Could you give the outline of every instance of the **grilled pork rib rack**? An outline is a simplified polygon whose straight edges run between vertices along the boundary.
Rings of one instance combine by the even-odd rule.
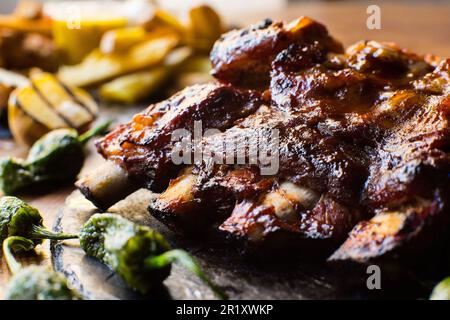
[[[231,31],[218,40],[211,53],[212,73],[218,82],[189,87],[165,101],[150,106],[127,124],[120,126],[97,143],[97,148],[107,161],[106,169],[81,179],[77,184],[86,197],[104,209],[140,187],[146,187],[160,194],[149,206],[149,212],[176,230],[195,232],[216,228],[232,237],[256,245],[263,244],[282,246],[287,243],[297,243],[305,247],[320,244],[329,249],[337,249],[329,259],[365,262],[402,253],[422,252],[448,234],[449,218],[450,160],[449,156],[450,60],[442,60],[431,56],[423,57],[399,48],[395,44],[371,41],[359,42],[344,50],[341,44],[330,36],[323,25],[304,16],[288,25],[268,20],[247,29]],[[195,121],[201,121],[203,129],[216,127],[220,132],[204,137],[196,143],[218,154],[225,136],[239,140],[257,134],[264,136],[276,129],[279,134],[279,169],[275,175],[261,175],[260,164],[230,165],[204,161],[189,165],[175,165],[170,153],[178,144],[171,139],[171,133],[178,129],[193,131]],[[248,150],[233,150],[243,152],[249,158]]]

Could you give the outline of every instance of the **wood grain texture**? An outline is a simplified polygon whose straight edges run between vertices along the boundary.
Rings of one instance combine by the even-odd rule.
[[[303,15],[307,15],[324,23],[335,37],[343,41],[346,46],[360,40],[370,39],[395,42],[402,46],[422,54],[431,53],[450,58],[450,4],[443,2],[435,3],[431,2],[415,3],[402,2],[393,4],[386,1],[377,1],[381,9],[381,30],[368,30],[366,26],[367,15],[366,10],[369,2],[329,3],[302,3],[293,5],[283,10],[271,12],[254,12],[250,15],[242,16],[237,13],[226,18],[227,22],[238,25],[246,25],[267,17],[288,21]],[[67,196],[75,189],[70,184],[45,194],[26,195],[22,197],[41,211],[46,226],[53,226],[57,212],[62,207]],[[132,114],[144,106],[108,108],[102,106],[103,117],[112,117],[119,123],[129,120]],[[0,156],[5,155],[23,156],[27,151],[22,147],[17,146],[9,140],[0,140]],[[93,170],[101,160],[94,150],[92,141],[90,142],[87,160],[81,174]],[[38,261],[49,265],[48,243],[46,241],[43,246],[38,250],[40,254],[35,257],[28,257],[22,260],[26,263]],[[3,260],[0,265],[0,299],[9,275]],[[316,281],[312,277],[311,281]]]
[[[366,268],[361,266],[348,266],[345,270],[326,264],[323,259],[287,259],[287,257],[275,257],[260,259],[241,254],[236,247],[220,241],[203,241],[199,239],[187,239],[172,232],[149,214],[147,210],[148,202],[157,195],[148,190],[141,189],[109,208],[108,212],[116,213],[141,225],[147,225],[163,234],[173,247],[182,248],[190,252],[197,259],[208,276],[217,284],[224,289],[231,299],[239,300],[252,299],[366,299],[379,298],[392,299],[425,298],[429,293],[422,291],[416,280],[389,273],[383,267],[383,287],[381,292],[367,290],[366,285]],[[173,264],[170,276],[158,287],[153,290],[145,297],[129,289],[120,277],[94,258],[86,256],[75,239],[61,242],[52,242],[52,261],[56,270],[64,274],[75,288],[87,299],[215,299],[213,293],[192,274],[177,264]],[[78,192],[74,191],[67,199],[64,205],[58,213],[56,230],[72,233],[78,232],[82,226],[97,209]],[[300,257],[301,253],[297,252],[290,255]],[[349,269],[353,276],[347,277]]]

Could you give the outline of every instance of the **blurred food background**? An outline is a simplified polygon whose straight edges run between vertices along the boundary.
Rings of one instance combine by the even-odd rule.
[[[208,54],[213,44],[227,28],[216,10],[207,4],[179,5],[175,10],[161,6],[152,1],[142,0],[112,1],[52,1],[22,0],[9,9],[9,3],[2,3],[2,10],[12,9],[0,17],[0,107],[3,124],[9,128],[16,142],[29,146],[50,130],[65,127],[73,128],[81,133],[87,130],[98,114],[97,100],[104,104],[113,103],[129,105],[151,98],[162,98],[190,84],[210,81]]]
[[[250,11],[257,10],[262,10],[265,8],[271,9],[283,7],[289,0],[252,0],[248,1],[236,0],[156,0],[152,2],[166,9],[174,11],[181,11],[192,6],[200,4],[208,4],[215,7],[218,10],[223,13],[229,13],[227,12],[235,13],[240,10],[246,10]],[[8,13],[12,11],[19,0],[2,0],[0,4],[0,13]],[[52,1],[57,2],[61,0],[43,0],[43,2],[50,2]]]
[[[0,7],[0,117],[4,129],[0,134],[6,136],[11,132],[16,142],[28,146],[48,131],[62,127],[76,128],[80,133],[86,131],[99,114],[98,110],[112,105],[125,107],[160,100],[189,85],[211,81],[208,54],[215,41],[224,32],[234,27],[250,24],[267,17],[289,21],[303,15],[308,15],[326,24],[330,31],[347,45],[363,39],[397,42],[401,46],[423,54],[432,53],[443,56],[450,56],[450,8],[444,1],[387,1],[263,0],[253,1],[231,0],[120,0],[89,1],[1,0]],[[367,8],[372,4],[378,5],[380,9],[381,29],[368,29],[366,22],[370,13]]]

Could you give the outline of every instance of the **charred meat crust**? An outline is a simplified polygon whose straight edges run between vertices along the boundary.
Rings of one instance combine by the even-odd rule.
[[[327,243],[320,248],[327,251],[340,247],[329,260],[367,262],[403,254],[411,256],[424,252],[435,244],[430,234],[437,237],[448,235],[450,222],[448,205],[450,157],[449,153],[450,61],[416,55],[393,44],[370,41],[359,42],[344,51],[341,45],[330,36],[324,26],[308,18],[303,17],[289,24],[267,21],[247,29],[231,31],[218,40],[211,54],[214,76],[222,83],[187,88],[166,101],[151,106],[128,124],[116,129],[97,144],[99,151],[104,157],[117,163],[144,186],[162,192],[149,206],[149,211],[173,228],[198,234],[212,228],[220,231],[230,237],[252,245],[285,246],[295,241],[305,247],[318,243]],[[193,147],[200,146],[212,154],[221,155],[224,138],[230,137],[239,142],[253,136],[269,136],[275,129],[278,133],[278,171],[270,175],[261,174],[262,163],[227,164],[205,161],[188,165],[174,165],[169,154],[174,146],[169,137],[175,129],[182,128],[192,132],[194,120],[201,120],[204,128],[218,128],[219,132],[203,137]],[[239,147],[238,142],[232,149],[235,155],[240,151],[244,159],[249,159],[250,151]],[[258,148],[265,144],[256,142]]]
[[[97,149],[104,157],[115,162],[127,170],[130,177],[155,191],[162,191],[177,172],[170,156],[173,149],[178,141],[172,141],[172,133],[178,129],[186,130],[190,134],[194,134],[195,122],[201,122],[201,135],[207,129],[216,129],[222,131],[234,125],[235,121],[245,117],[257,110],[263,103],[259,94],[246,90],[242,91],[226,85],[214,84],[191,86],[167,100],[150,106],[143,112],[134,116],[133,120],[128,125],[124,125],[112,132],[103,139],[97,143]]]
[[[212,50],[210,56],[213,67],[212,75],[225,83],[230,83],[234,85],[249,88],[265,88],[270,81],[270,76],[271,64],[275,57],[283,50],[293,43],[300,44],[319,42],[328,50],[338,53],[342,52],[343,48],[341,44],[329,36],[326,28],[321,24],[306,17],[302,17],[287,25],[281,22],[274,22],[269,19],[245,29],[238,30],[234,30],[224,35],[217,41]]]

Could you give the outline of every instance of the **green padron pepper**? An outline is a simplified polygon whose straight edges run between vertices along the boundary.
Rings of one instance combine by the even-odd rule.
[[[13,252],[26,251],[34,250],[35,244],[32,240],[17,236],[13,236],[3,240],[3,250],[5,259],[9,268],[14,275],[8,285],[4,299],[13,300],[80,300],[82,296],[75,290],[70,288],[66,278],[61,274],[54,271],[47,267],[41,266],[34,266],[22,267],[18,261],[14,257]]]
[[[110,120],[88,131],[80,136],[74,129],[59,129],[51,131],[42,137],[32,146],[26,159],[24,160],[10,157],[0,159],[0,188],[5,194],[9,195],[44,182],[53,182],[71,180],[75,178],[81,169],[84,162],[84,146],[91,137],[105,133],[110,125]]]
[[[76,238],[79,236],[78,235],[55,232],[48,230],[43,226],[43,219],[38,210],[18,198],[10,196],[5,196],[0,198],[0,240],[3,240],[11,236],[22,236],[33,240],[35,245],[42,243],[42,239],[51,239],[58,240]]]
[[[162,235],[148,227],[138,225],[116,214],[94,214],[83,226],[79,235],[81,247],[87,254],[100,260],[121,276],[130,287],[146,295],[155,285],[161,284],[170,273],[172,262],[178,262],[195,274],[214,291],[219,298],[226,298],[225,294],[204,274],[195,259],[186,252],[178,249],[172,250],[169,244]]]
[[[436,285],[432,292],[431,297],[430,295],[430,300],[450,300],[450,277],[447,277]]]

